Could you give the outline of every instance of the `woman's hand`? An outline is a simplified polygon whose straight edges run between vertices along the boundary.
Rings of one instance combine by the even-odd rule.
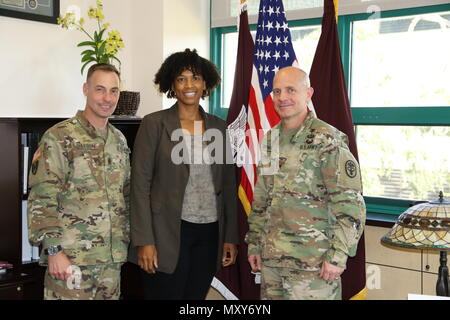
[[[235,244],[231,243],[224,243],[223,249],[222,266],[225,267],[229,266],[235,263],[237,254],[237,248]]]
[[[139,246],[137,255],[138,259],[138,265],[145,271],[150,274],[152,274],[156,273],[156,268],[158,268],[157,251],[156,246],[154,245],[148,245],[144,246]]]

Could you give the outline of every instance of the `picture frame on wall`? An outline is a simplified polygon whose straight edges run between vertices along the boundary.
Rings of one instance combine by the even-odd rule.
[[[59,16],[60,12],[60,0],[0,0],[0,16],[6,16],[16,18],[36,21],[48,23],[57,24],[57,20]]]

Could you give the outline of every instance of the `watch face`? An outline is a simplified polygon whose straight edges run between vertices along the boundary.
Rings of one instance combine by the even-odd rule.
[[[58,253],[62,248],[59,246],[52,246],[47,249],[48,255],[54,255]]]

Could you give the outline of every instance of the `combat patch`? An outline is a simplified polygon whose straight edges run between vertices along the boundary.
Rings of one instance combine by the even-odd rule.
[[[32,163],[32,167],[31,170],[33,175],[36,175],[39,165],[39,160],[36,160],[36,161]]]

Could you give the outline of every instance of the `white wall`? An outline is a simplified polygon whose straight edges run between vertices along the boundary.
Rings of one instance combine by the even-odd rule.
[[[119,2],[120,4],[124,2],[131,3],[132,12],[131,19],[126,23],[131,27],[130,31],[129,38],[132,45],[130,59],[128,59],[131,68],[129,71],[132,76],[127,90],[139,91],[141,95],[141,101],[137,115],[141,116],[162,109],[162,98],[157,92],[153,85],[153,76],[157,71],[163,59],[163,43],[164,39],[163,30],[163,0],[114,0]],[[119,4],[118,9],[120,10]]]
[[[63,30],[57,25],[0,16],[0,41],[1,45],[0,58],[0,117],[70,117],[79,109],[84,109],[84,97],[81,89],[85,78],[80,73],[81,64],[80,57],[81,50],[75,44],[86,40],[82,33],[76,30]],[[138,111],[139,116],[161,109],[163,104],[162,96],[157,93],[153,83],[153,77],[165,57],[172,52],[195,47],[204,57],[209,57],[209,0],[104,0],[106,22],[110,22],[112,28],[120,31],[125,43],[125,49],[118,55],[122,62],[122,76],[124,89],[141,92],[141,104]],[[85,18],[88,7],[95,5],[95,0],[61,0],[61,13],[65,13],[69,6],[78,6]]]
[[[183,51],[187,48],[196,49],[201,56],[207,59],[210,59],[210,40],[209,36],[210,26],[210,0],[164,0],[164,14],[163,25],[164,43],[163,50],[164,58],[175,52]],[[164,98],[164,108],[168,108],[173,104],[175,100]],[[208,109],[208,100],[200,102],[207,112]]]

